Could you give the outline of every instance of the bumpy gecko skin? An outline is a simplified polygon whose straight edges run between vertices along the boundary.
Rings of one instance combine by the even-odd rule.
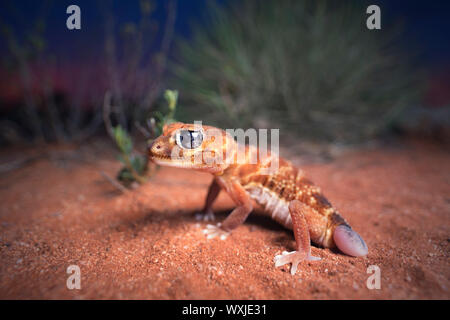
[[[276,267],[291,263],[291,274],[295,274],[298,264],[303,261],[312,261],[321,259],[311,256],[310,247],[311,241],[317,245],[327,248],[337,247],[341,252],[351,256],[364,256],[369,251],[364,241],[351,227],[323,195],[320,188],[304,177],[303,172],[284,159],[269,153],[262,157],[255,147],[238,145],[234,139],[225,131],[209,126],[193,124],[173,123],[164,127],[162,135],[155,140],[149,149],[149,160],[160,165],[192,169],[211,173],[214,177],[207,196],[203,212],[199,219],[214,220],[212,205],[221,190],[225,190],[237,206],[224,221],[216,225],[208,225],[204,232],[208,238],[226,239],[230,232],[244,222],[253,209],[254,201],[262,206],[267,214],[285,227],[293,230],[297,251],[276,256],[274,260]],[[277,170],[268,171],[274,161],[278,163]],[[244,150],[242,158],[238,150]]]

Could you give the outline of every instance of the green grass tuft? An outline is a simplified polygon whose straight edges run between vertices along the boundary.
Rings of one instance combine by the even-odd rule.
[[[386,29],[371,31],[366,28],[366,5],[320,1],[284,1],[267,0],[238,2],[228,7],[212,5],[208,11],[208,25],[194,28],[192,40],[179,41],[180,53],[172,67],[173,77],[171,85],[177,87],[182,93],[184,108],[179,117],[186,121],[201,120],[224,127],[263,127],[282,128],[281,135],[287,132],[311,139],[341,142],[360,142],[374,137],[386,129],[403,109],[415,100],[419,92],[412,72],[395,43],[398,38],[397,28],[381,25]]]

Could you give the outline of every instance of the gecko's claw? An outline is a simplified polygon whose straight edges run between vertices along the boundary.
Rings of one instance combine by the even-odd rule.
[[[299,263],[306,260],[307,261],[317,261],[322,259],[320,257],[316,257],[309,254],[305,255],[303,252],[295,251],[290,252],[284,251],[281,255],[277,255],[274,257],[275,267],[277,267],[290,263],[292,264],[290,272],[293,276],[296,273],[297,269]]]
[[[204,221],[206,222],[211,221],[215,221],[215,216],[213,211],[211,210],[209,210],[205,212],[200,212],[195,214],[195,219],[198,221]]]
[[[225,240],[228,236],[230,233],[220,228],[220,224],[216,225],[218,226],[208,224],[204,230],[202,231],[207,235],[207,239],[212,239],[216,237],[218,237],[222,240]]]

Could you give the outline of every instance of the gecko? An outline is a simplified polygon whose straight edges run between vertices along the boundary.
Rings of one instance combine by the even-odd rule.
[[[204,230],[208,239],[217,237],[225,241],[231,232],[243,223],[257,204],[262,207],[264,212],[281,225],[293,231],[297,250],[290,252],[285,251],[274,257],[275,267],[291,264],[290,273],[294,275],[301,261],[316,261],[322,259],[311,254],[311,242],[320,247],[329,248],[337,248],[344,254],[355,257],[365,256],[368,252],[368,247],[362,238],[330,203],[319,188],[305,176],[303,171],[288,161],[271,152],[261,153],[256,146],[239,144],[229,132],[210,126],[175,122],[164,126],[162,134],[149,145],[148,152],[149,160],[159,165],[197,170],[210,173],[213,177],[201,215],[205,221],[214,220],[212,206],[221,190],[225,190],[236,206],[224,220],[216,225],[208,224]],[[268,170],[275,160],[277,164],[274,170]]]

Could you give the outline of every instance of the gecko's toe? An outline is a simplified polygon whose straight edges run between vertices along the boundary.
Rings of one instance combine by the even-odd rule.
[[[298,264],[302,261],[317,261],[322,259],[319,257],[311,256],[313,255],[302,253],[304,252],[294,251],[290,252],[284,251],[281,255],[277,255],[274,257],[275,267],[278,267],[287,264],[291,263],[291,269],[290,271],[293,276],[296,272],[298,267]]]
[[[210,222],[215,221],[215,216],[213,210],[205,212],[200,212],[195,214],[195,219],[198,221],[206,221],[204,222],[212,221]]]
[[[364,241],[359,234],[346,225],[341,225],[335,228],[333,238],[335,243],[339,250],[348,255],[358,257],[367,255],[368,251],[367,246]]]
[[[230,233],[220,228],[220,224],[216,225],[218,226],[208,224],[204,230],[203,229],[203,233],[205,233],[207,237],[207,239],[212,239],[218,237],[222,240],[225,240],[228,236]]]

